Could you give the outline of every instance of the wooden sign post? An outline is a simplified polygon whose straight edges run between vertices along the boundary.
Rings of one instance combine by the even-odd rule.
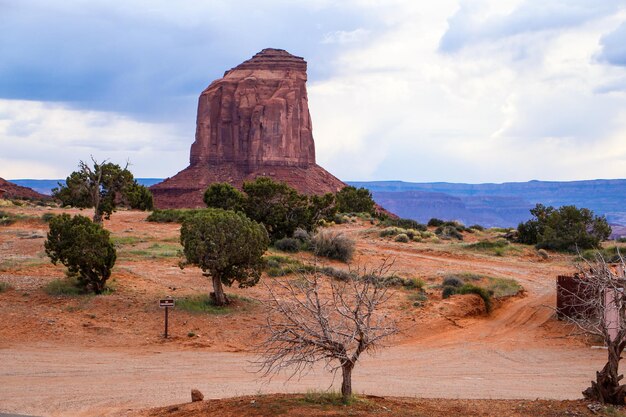
[[[159,300],[159,305],[161,308],[165,308],[164,325],[165,326],[164,335],[165,338],[168,338],[168,315],[169,309],[170,307],[174,308],[175,303],[173,298],[168,296],[167,298]]]

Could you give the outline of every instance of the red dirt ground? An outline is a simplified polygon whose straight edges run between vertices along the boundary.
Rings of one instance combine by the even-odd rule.
[[[208,399],[276,392],[301,392],[327,389],[334,379],[320,368],[299,381],[281,375],[268,382],[254,373],[252,346],[258,338],[257,330],[263,319],[263,308],[256,300],[266,296],[263,284],[249,289],[228,288],[227,293],[242,296],[226,314],[193,314],[174,309],[170,317],[171,339],[162,339],[163,313],[156,301],[166,295],[178,297],[209,292],[211,283],[195,268],[179,269],[176,253],[179,225],[148,223],[144,212],[119,211],[105,225],[119,245],[111,295],[70,297],[48,295],[43,289],[48,282],[65,277],[63,267],[51,265],[42,251],[47,225],[38,218],[44,213],[62,211],[43,208],[2,208],[26,217],[12,225],[0,227],[0,281],[11,285],[0,297],[0,411],[56,416],[122,415],[132,410],[188,401],[190,388],[198,387]],[[398,288],[386,312],[396,318],[404,332],[374,357],[367,357],[355,368],[354,387],[357,392],[387,396],[481,399],[576,399],[603,363],[605,350],[590,348],[588,342],[571,334],[572,329],[553,318],[555,275],[572,272],[571,257],[553,254],[544,262],[531,248],[516,247],[502,256],[468,250],[458,243],[401,243],[380,237],[369,223],[359,221],[333,227],[357,239],[357,251],[353,264],[375,266],[384,258],[395,258],[394,271],[404,277],[418,277],[433,286],[450,272],[470,272],[517,280],[525,289],[524,295],[499,302],[492,314],[484,315],[484,306],[478,296],[457,296],[441,301],[440,290],[431,287],[425,308],[414,307],[407,290]],[[482,233],[465,236],[468,243],[494,234]],[[330,262],[334,267],[347,269],[346,264]],[[434,415],[422,410],[413,415]],[[297,255],[303,261],[311,258],[305,254]]]

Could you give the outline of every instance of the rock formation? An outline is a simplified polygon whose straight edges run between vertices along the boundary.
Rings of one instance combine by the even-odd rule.
[[[11,199],[41,200],[49,200],[51,197],[37,192],[30,188],[21,186],[10,182],[0,178],[0,198]]]
[[[182,207],[201,207],[203,191],[213,182],[227,182],[240,189],[244,181],[264,176],[287,183],[301,192],[309,194],[320,194],[339,191],[345,184],[316,164],[314,143],[306,89],[307,65],[303,58],[294,56],[283,50],[275,49],[265,49],[249,60],[226,72],[224,77],[213,82],[202,93],[199,98],[195,142],[191,145],[190,166],[173,177],[151,187],[157,208]]]

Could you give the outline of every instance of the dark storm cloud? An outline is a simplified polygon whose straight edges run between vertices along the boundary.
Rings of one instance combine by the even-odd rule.
[[[332,6],[316,8],[301,7],[297,2],[273,1],[261,9],[252,1],[235,4],[228,2],[191,3],[187,2],[167,3],[155,12],[151,2],[129,2],[131,6],[105,2],[70,1],[64,2],[23,1],[0,4],[0,98],[66,102],[74,107],[128,113],[140,118],[173,120],[194,113],[196,96],[213,80],[223,75],[223,71],[243,61],[265,47],[277,47],[305,57],[310,63],[309,74],[312,79],[326,77],[330,70],[327,64],[335,52],[335,46],[321,43],[326,33],[339,30],[354,30],[367,22],[368,17],[346,8]],[[170,18],[165,8],[170,8],[175,18]],[[192,5],[189,11],[184,10],[185,5]]]

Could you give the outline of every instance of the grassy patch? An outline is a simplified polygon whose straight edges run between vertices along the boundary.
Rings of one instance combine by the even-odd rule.
[[[465,249],[483,252],[491,254],[495,256],[504,256],[509,252],[519,250],[512,245],[511,246],[510,242],[502,238],[492,240],[484,240],[469,244],[463,246]]]
[[[512,279],[491,277],[486,277],[486,282],[482,285],[492,293],[495,298],[499,298],[512,296],[516,295],[523,290],[523,287],[516,281]]]
[[[279,277],[297,273],[313,272],[317,269],[312,265],[304,264],[298,260],[288,257],[276,255],[265,256],[267,274],[272,277]]]
[[[164,223],[181,223],[187,218],[197,213],[202,211],[204,209],[167,209],[165,210],[155,210],[147,217],[147,221],[151,222]]]
[[[111,240],[117,248],[118,247],[128,245],[132,246],[146,241],[145,239],[135,236],[112,236]]]
[[[31,267],[39,266],[47,263],[47,259],[43,255],[35,257],[10,258],[0,261],[0,272],[5,272],[22,270]]]
[[[352,395],[346,403],[344,403],[341,393],[336,391],[320,391],[310,390],[305,393],[301,399],[302,403],[309,404],[313,404],[323,406],[338,406],[349,405],[353,404],[357,402],[364,402],[364,400],[359,399],[356,395]]]
[[[137,248],[125,250],[118,252],[120,256],[127,259],[140,258],[151,259],[174,258],[179,257],[182,247],[182,246],[174,244],[155,243],[145,248]]]
[[[502,298],[516,295],[523,290],[522,286],[512,279],[494,277],[470,273],[458,273],[454,274],[449,274],[444,277],[442,287],[442,298],[447,298],[452,295],[457,294],[468,294],[473,293],[482,297],[489,312],[491,309],[491,298]]]
[[[425,304],[428,299],[428,295],[423,291],[416,291],[418,292],[413,292],[409,293],[408,298],[412,303],[414,307],[421,307]]]
[[[49,295],[54,296],[77,296],[81,295],[85,293],[83,289],[79,287],[77,280],[74,278],[67,278],[63,279],[56,279],[50,282],[44,286],[44,292]]]
[[[193,313],[223,314],[227,314],[233,312],[233,305],[221,306],[216,306],[211,298],[208,294],[199,294],[176,299],[175,305],[177,309]],[[248,298],[239,296],[232,294],[228,294],[227,296],[231,301],[237,304],[245,303],[246,304],[253,304],[256,302]]]
[[[620,253],[622,257],[626,257],[626,250],[623,248],[619,248],[615,246],[610,246],[610,247],[599,249],[589,249],[584,251],[580,254],[580,258],[589,261],[595,261],[597,258],[597,256],[601,256],[605,261],[610,263],[619,262],[620,258]]]

